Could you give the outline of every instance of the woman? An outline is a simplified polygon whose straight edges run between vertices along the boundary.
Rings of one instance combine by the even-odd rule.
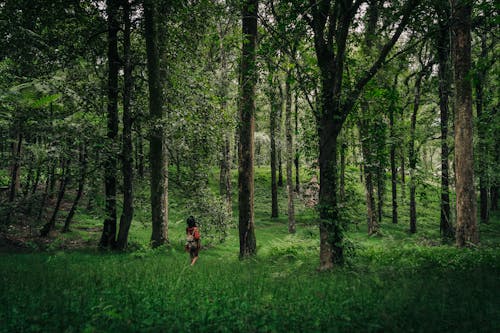
[[[186,245],[186,251],[190,253],[191,261],[191,266],[193,266],[198,259],[199,249],[200,251],[201,246],[200,233],[196,225],[196,222],[193,216],[189,216],[187,220],[186,237],[187,240]]]

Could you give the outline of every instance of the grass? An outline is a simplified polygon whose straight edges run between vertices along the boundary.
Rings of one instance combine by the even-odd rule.
[[[498,215],[493,215],[491,225],[481,225],[481,245],[472,249],[460,249],[439,243],[439,210],[433,206],[436,199],[429,189],[425,198],[427,207],[420,201],[418,233],[410,236],[404,211],[400,210],[401,222],[394,226],[388,217],[384,218],[381,235],[369,238],[365,231],[362,189],[353,185],[351,190],[360,202],[353,203],[354,211],[349,213],[353,223],[347,234],[355,249],[345,265],[330,272],[317,273],[319,245],[317,228],[314,224],[314,212],[297,202],[297,217],[299,224],[295,235],[287,235],[285,193],[280,193],[281,218],[273,221],[269,219],[270,198],[267,193],[269,181],[266,168],[256,171],[256,234],[258,245],[258,257],[243,261],[237,260],[238,242],[236,228],[232,229],[225,243],[202,251],[197,265],[190,268],[188,255],[182,251],[184,223],[183,199],[173,195],[169,229],[171,245],[152,250],[148,246],[150,230],[145,209],[138,209],[130,236],[131,250],[125,253],[99,252],[94,247],[98,234],[87,231],[102,222],[87,212],[79,212],[73,233],[63,237],[85,237],[93,245],[84,249],[64,251],[55,246],[44,252],[0,254],[0,332],[328,332],[496,332],[500,330],[500,220]]]

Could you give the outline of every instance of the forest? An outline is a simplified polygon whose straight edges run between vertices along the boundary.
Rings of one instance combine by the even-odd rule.
[[[0,332],[500,332],[500,216],[498,201],[500,188],[499,3],[491,0],[0,0]],[[189,249],[191,216],[202,236],[195,251]]]

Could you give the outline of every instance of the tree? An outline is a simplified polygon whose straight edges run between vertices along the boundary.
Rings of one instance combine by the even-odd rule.
[[[131,61],[131,5],[129,0],[123,0],[123,13],[124,27],[123,32],[124,74],[123,99],[123,122],[122,151],[121,155],[122,161],[123,187],[123,210],[120,219],[119,230],[117,238],[117,248],[124,249],[127,245],[128,235],[133,216],[133,169],[132,122],[131,105],[133,82],[132,72],[133,68]]]
[[[240,101],[239,105],[240,111],[239,136],[239,170],[238,174],[239,194],[239,225],[240,257],[246,257],[256,254],[256,241],[254,229],[254,172],[253,168],[254,152],[255,108],[255,87],[257,79],[256,58],[257,30],[257,24],[258,0],[244,0],[242,6],[242,24],[243,40],[241,64],[240,85]]]
[[[309,4],[311,14],[304,16],[313,30],[314,43],[321,80],[320,106],[316,117],[319,141],[320,191],[319,197],[320,227],[320,270],[332,269],[334,262],[343,262],[343,228],[340,222],[337,204],[337,139],[347,116],[353,108],[364,87],[373,77],[382,65],[408,23],[411,14],[418,2],[417,0],[408,1],[402,8],[398,15],[402,17],[390,39],[381,47],[371,66],[360,75],[349,91],[345,91],[343,84],[348,37],[351,25],[362,1],[326,1],[318,2],[311,0]]]
[[[106,11],[108,19],[108,90],[107,113],[107,148],[104,165],[105,181],[105,210],[106,214],[100,242],[99,246],[104,248],[115,246],[117,214],[116,210],[117,182],[116,176],[117,170],[117,160],[115,152],[118,129],[118,74],[120,66],[120,61],[118,51],[118,38],[117,36],[119,28],[118,16],[119,4],[118,0],[106,0]]]
[[[440,229],[441,236],[445,238],[449,238],[453,237],[453,230],[450,219],[450,201],[449,178],[449,158],[448,135],[449,109],[449,99],[451,83],[450,61],[449,57],[450,49],[450,12],[449,3],[445,2],[435,2],[435,8],[438,18],[438,31],[435,39],[436,43],[438,67],[439,87],[439,100],[440,116],[441,138],[441,172]]]
[[[267,93],[269,98],[270,110],[270,157],[271,179],[271,217],[276,219],[279,215],[278,198],[277,171],[277,154],[276,139],[277,121],[279,110],[281,106],[277,97],[276,89],[276,85],[279,84],[276,71],[273,67],[276,66],[268,59],[268,86]]]
[[[468,0],[452,0],[451,3],[453,23],[452,28],[452,49],[454,73],[455,91],[455,171],[457,220],[456,221],[456,246],[463,247],[478,243],[479,237],[477,226],[476,203],[474,180],[473,149],[473,126],[472,103],[472,89],[470,76],[471,62],[471,23],[472,1]]]
[[[152,221],[152,233],[151,238],[152,246],[155,247],[168,243],[168,167],[166,155],[166,146],[164,140],[162,101],[162,93],[160,75],[158,41],[155,0],[144,0],[144,19],[147,60],[149,95],[149,106],[151,123],[150,134],[150,151],[149,156],[151,172],[151,199]]]
[[[294,155],[293,148],[293,138],[291,121],[292,115],[292,99],[291,82],[292,78],[290,69],[288,70],[286,76],[285,88],[286,92],[285,125],[286,147],[286,179],[288,199],[288,229],[289,233],[295,233],[296,229],[295,213],[294,208],[294,203],[293,199],[294,197],[293,174],[293,159]]]

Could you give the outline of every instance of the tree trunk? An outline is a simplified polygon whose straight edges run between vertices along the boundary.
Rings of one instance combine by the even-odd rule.
[[[275,85],[277,81],[275,78],[275,74],[270,73],[269,86],[270,114],[270,156],[271,178],[271,195],[272,201],[271,208],[271,217],[276,219],[279,215],[278,198],[277,179],[276,174],[277,170],[276,161],[277,163],[276,149],[277,151],[276,143],[276,139],[277,119],[280,105],[276,97],[276,89]],[[269,71],[272,71],[271,65],[269,65]]]
[[[446,3],[443,2],[444,7],[440,13],[441,18],[439,21],[439,33],[437,42],[439,89],[439,99],[441,130],[441,176],[440,233],[443,238],[452,238],[454,232],[451,224],[450,215],[450,202],[449,179],[449,153],[448,140],[449,98],[451,85],[449,63],[450,42],[449,35],[449,28],[450,10]]]
[[[372,235],[377,233],[379,229],[376,213],[374,190],[374,164],[370,133],[369,132],[370,126],[366,120],[360,119],[358,125],[360,136],[363,159],[364,160],[363,169],[365,189],[367,216],[368,235]],[[362,101],[362,115],[359,116],[363,118],[368,111],[368,107],[366,101]]]
[[[300,185],[299,164],[300,153],[299,149],[298,144],[296,144],[295,149],[295,156],[294,160],[295,170],[295,190],[298,194],[300,191]],[[296,92],[295,97],[295,104],[294,102],[295,108],[294,118],[295,120],[295,129],[294,133],[296,140],[297,143],[298,141],[299,130],[298,123],[298,95]]]
[[[148,76],[149,92],[149,103],[150,115],[152,126],[150,130],[150,150],[151,186],[152,231],[151,239],[153,248],[168,243],[168,209],[167,202],[168,198],[166,185],[168,181],[164,136],[164,131],[161,124],[163,116],[162,107],[162,95],[160,75],[158,42],[158,38],[156,22],[156,9],[153,0],[146,0],[144,4],[145,35],[146,43]]]
[[[49,234],[51,230],[53,230],[55,226],[56,220],[60,207],[62,201],[64,197],[66,186],[69,181],[70,176],[70,161],[69,159],[64,162],[62,166],[63,169],[61,177],[59,189],[56,204],[52,215],[50,220],[43,227],[40,232],[40,236],[45,237]]]
[[[120,61],[118,53],[118,41],[117,34],[119,29],[118,16],[118,12],[119,4],[118,0],[106,0],[107,8],[106,10],[108,18],[108,85],[107,126],[108,152],[107,150],[104,163],[105,183],[105,208],[106,216],[103,227],[101,239],[99,244],[101,248],[111,247],[115,246],[117,215],[116,207],[117,183],[117,159],[115,151],[118,132],[118,74],[120,66]]]
[[[291,74],[287,72],[286,83],[286,98],[285,121],[286,150],[286,179],[288,198],[288,229],[289,233],[295,233],[296,229],[295,222],[295,217],[293,197],[294,196],[293,177],[293,141],[291,120],[292,116],[292,95],[290,82],[291,78]]]
[[[416,233],[417,229],[416,197],[416,172],[417,156],[417,152],[415,148],[417,115],[420,104],[421,87],[421,83],[424,76],[424,70],[422,67],[422,71],[417,75],[414,88],[415,90],[412,115],[411,117],[409,151],[408,155],[410,172],[410,233]]]
[[[277,139],[277,148],[278,170],[278,187],[283,187],[283,177],[282,142],[282,128],[283,110],[285,103],[285,98],[281,84],[281,83],[278,79],[278,85],[280,98],[279,99],[280,102],[277,115],[277,125],[276,129],[277,133],[275,135]]]
[[[68,232],[70,225],[75,213],[80,199],[83,193],[84,188],[85,184],[87,163],[86,154],[86,147],[82,144],[79,155],[79,160],[80,174],[77,193],[70,211],[67,216],[63,227],[62,232]]]
[[[472,2],[468,0],[451,0],[454,23],[452,31],[453,56],[455,88],[455,162],[457,222],[456,229],[456,243],[458,247],[463,247],[478,243],[479,237],[477,226],[476,201],[474,181],[473,150],[473,126],[472,103],[472,89],[469,75],[471,66],[471,22]]]
[[[239,229],[240,251],[240,258],[251,256],[256,253],[256,241],[254,227],[254,141],[255,119],[255,88],[257,79],[256,58],[257,28],[257,22],[258,0],[244,0],[242,10],[242,31],[244,40],[243,42],[241,64],[241,88],[240,107],[239,174],[238,178],[239,188]]]
[[[132,133],[132,116],[131,103],[133,84],[130,43],[131,23],[131,5],[129,0],[123,2],[123,12],[124,28],[123,32],[124,72],[123,105],[123,117],[122,154],[123,194],[123,209],[120,219],[119,230],[117,240],[117,249],[123,249],[127,248],[129,230],[132,222],[134,210],[133,203],[133,156]]]
[[[337,139],[341,130],[335,126],[333,113],[331,111],[322,116],[319,124],[320,136],[320,154],[319,158],[320,170],[320,192],[319,196],[320,230],[320,270],[327,270],[332,268],[334,263],[343,263],[343,248],[342,244],[343,236],[343,232],[342,227],[338,218],[337,195]],[[327,100],[322,110],[332,110]]]
[[[389,111],[389,115],[390,137],[391,137],[390,144],[390,156],[391,178],[391,186],[392,208],[392,223],[397,225],[398,221],[398,213],[397,190],[397,178],[396,155],[396,139],[394,119],[395,106],[394,103],[391,103]],[[397,80],[397,76],[396,76],[393,89],[396,90]]]

